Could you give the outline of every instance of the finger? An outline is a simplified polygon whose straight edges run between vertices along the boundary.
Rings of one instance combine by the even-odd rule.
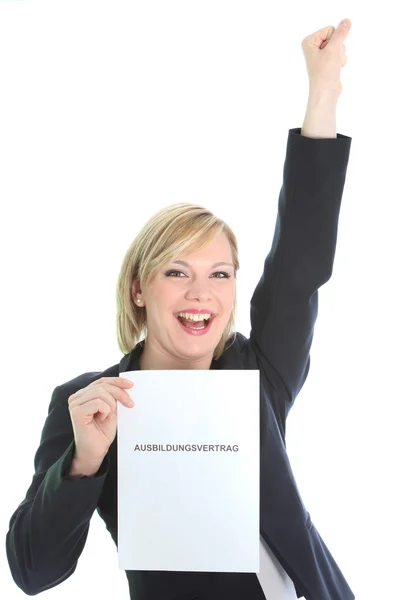
[[[316,48],[321,49],[326,46],[333,35],[335,28],[332,26],[327,26],[323,28],[306,37],[303,41],[303,45],[307,46],[311,46]]]
[[[127,406],[132,406],[132,402],[134,404],[128,391],[120,388],[112,384],[103,384],[101,388],[108,390],[115,400],[121,402]]]
[[[72,397],[70,397],[69,404],[70,409],[72,409],[87,404],[93,400],[99,399],[105,402],[109,405],[111,410],[116,411],[116,400],[108,390],[106,390],[104,384],[98,387],[91,387],[89,386],[78,392]],[[115,388],[119,392],[124,392],[119,388]]]
[[[84,424],[86,425],[91,422],[94,417],[98,416],[99,420],[103,421],[115,412],[109,403],[99,398],[94,398],[83,404],[75,406],[74,415],[79,414],[84,414]]]
[[[128,379],[121,377],[103,377],[93,382],[89,385],[94,385],[100,383],[111,383],[114,385],[121,386],[119,387],[133,386],[134,384],[133,382]]]
[[[68,402],[69,407],[77,406],[85,403],[92,399],[99,397],[110,403],[114,410],[116,409],[116,401],[119,400],[128,406],[132,406],[132,402],[129,394],[127,390],[121,389],[121,383],[120,378],[104,378],[97,380],[85,388],[80,389],[69,397]],[[127,382],[122,384],[122,387],[132,387],[134,384],[128,380],[121,380]],[[113,380],[113,383],[106,383],[107,380]],[[127,385],[128,383],[132,385]]]
[[[339,45],[343,44],[347,37],[350,31],[351,27],[351,22],[349,19],[345,19],[340,22],[338,26],[334,31],[331,37],[331,43]]]

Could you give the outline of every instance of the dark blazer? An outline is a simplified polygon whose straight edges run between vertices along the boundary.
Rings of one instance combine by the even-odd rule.
[[[251,299],[251,333],[248,339],[240,333],[230,340],[221,358],[212,362],[210,369],[260,369],[260,533],[295,584],[297,595],[308,600],[351,600],[355,597],[312,521],[303,503],[292,472],[285,445],[285,425],[288,414],[308,375],[310,364],[310,351],[318,309],[318,289],[331,278],[336,247],[338,220],[352,138],[339,134],[333,139],[313,139],[302,136],[300,128],[289,130],[282,187],[280,192],[277,221],[271,250],[266,258],[263,273]],[[65,478],[74,454],[74,438],[67,400],[71,394],[102,377],[118,376],[122,372],[139,369],[139,356],[143,349],[143,340],[117,364],[101,372],[86,373],[54,389],[35,460],[35,473],[25,498],[11,517],[6,543],[9,565],[16,584],[30,596],[58,585],[73,573],[86,542],[91,517],[96,509],[117,545],[117,438],[112,444],[97,474],[92,478],[69,480]],[[255,573],[221,573],[126,571],[132,600],[262,600],[265,596]]]

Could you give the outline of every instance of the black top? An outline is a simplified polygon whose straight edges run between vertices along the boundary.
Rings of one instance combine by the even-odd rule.
[[[313,139],[301,135],[301,128],[289,130],[282,186],[272,247],[265,261],[263,273],[251,299],[251,330],[249,339],[239,333],[228,344],[221,358],[212,362],[211,369],[260,369],[260,533],[294,583],[298,596],[311,600],[351,600],[355,597],[313,523],[303,503],[286,453],[285,426],[287,416],[307,377],[310,365],[310,351],[318,309],[318,289],[331,278],[336,244],[338,220],[352,138],[339,134],[337,138]],[[35,460],[35,473],[25,498],[11,517],[6,543],[9,565],[16,584],[27,594],[33,595],[58,585],[73,573],[86,542],[91,518],[96,508],[117,545],[117,437],[113,442],[96,476],[77,480],[65,479],[74,453],[74,438],[67,400],[71,394],[102,377],[118,376],[122,372],[139,369],[139,357],[143,347],[143,340],[117,364],[101,372],[86,373],[54,389]],[[132,600],[264,600],[264,595],[256,573],[216,573],[145,571],[126,571]]]

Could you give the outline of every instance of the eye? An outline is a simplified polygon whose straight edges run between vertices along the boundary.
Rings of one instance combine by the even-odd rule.
[[[186,275],[182,272],[177,270],[170,270],[165,273],[165,276],[169,277],[173,276],[175,279],[175,274],[180,274],[184,276]],[[224,277],[214,277],[216,278],[227,279],[231,277],[227,272],[221,272],[223,271],[219,272],[216,272],[211,275],[215,276],[217,275],[221,275]]]
[[[172,275],[172,274],[179,273],[185,275],[181,272],[176,270],[170,270],[165,273],[165,275],[168,277]]]

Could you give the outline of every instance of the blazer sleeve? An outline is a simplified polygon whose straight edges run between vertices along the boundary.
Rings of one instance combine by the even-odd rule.
[[[41,438],[34,460],[35,473],[25,497],[11,518],[6,539],[6,552],[12,576],[18,587],[29,595],[35,595],[57,585],[69,577],[75,570],[87,538],[90,520],[97,506],[109,465],[109,459],[107,454],[96,476],[84,479],[68,480],[65,476],[71,465],[75,449],[73,430],[69,412],[67,399],[70,394],[63,386],[57,386],[53,392]]]
[[[337,138],[315,139],[302,136],[300,127],[289,131],[283,174],[283,184],[279,194],[278,212],[272,246],[264,264],[263,272],[251,299],[250,317],[251,321],[250,341],[261,366],[275,389],[279,389],[285,400],[285,413],[286,417],[305,381],[310,367],[310,351],[318,309],[318,289],[331,278],[336,245],[339,214],[350,152],[351,138],[337,133]]]

